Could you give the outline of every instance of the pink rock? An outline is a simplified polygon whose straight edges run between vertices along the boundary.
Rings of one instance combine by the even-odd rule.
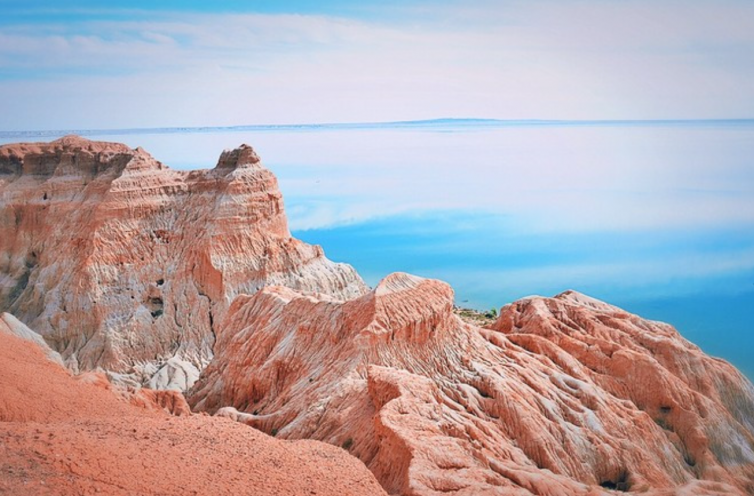
[[[222,319],[230,302],[239,294],[250,294],[267,285],[289,286],[303,292],[345,299],[363,294],[367,289],[352,267],[328,261],[319,246],[310,246],[290,236],[276,179],[247,144],[222,154],[214,170],[172,171],[141,149],[132,150],[123,144],[96,142],[72,136],[49,143],[0,146],[0,276],[0,311],[8,311],[42,335],[73,371],[103,368],[125,383],[177,389],[188,387],[211,358],[216,324]]]
[[[378,496],[386,494],[364,465],[341,449],[314,441],[289,442],[278,440],[230,420],[200,415],[169,416],[162,407],[175,411],[183,400],[178,392],[139,390],[148,396],[132,395],[129,401],[113,390],[104,375],[89,373],[76,379],[61,366],[48,359],[37,344],[10,334],[0,333],[0,494],[24,496],[41,495],[72,496],[102,494],[120,496],[142,495],[155,496],[191,494],[209,496],[224,494],[257,496],[306,495]]]
[[[447,284],[400,273],[388,276],[370,293],[351,267],[326,260],[320,247],[307,245],[290,237],[276,180],[248,145],[222,154],[214,170],[173,172],[140,149],[70,137],[50,143],[0,146],[0,312],[0,324],[0,494],[188,494],[344,494],[467,495],[595,495],[623,491],[654,496],[754,494],[754,386],[729,364],[705,355],[666,324],[648,321],[573,291],[551,298],[528,298],[504,307],[489,329],[470,324],[453,314],[453,291]],[[344,449],[312,441],[283,443],[246,426],[283,438],[321,440]],[[70,369],[87,371],[74,378],[59,365],[64,361]],[[188,403],[178,391],[192,386]]]
[[[754,388],[740,373],[723,361],[708,357],[666,324],[647,321],[606,304],[572,292],[553,298],[529,298],[504,307],[492,330],[467,324],[452,313],[453,292],[445,283],[395,273],[382,281],[372,293],[345,302],[299,294],[288,288],[267,287],[253,296],[238,296],[218,329],[216,355],[192,390],[188,401],[196,410],[214,413],[222,408],[223,415],[287,439],[311,438],[342,446],[363,460],[390,494],[603,494],[607,489],[674,494],[748,494],[754,486]]]

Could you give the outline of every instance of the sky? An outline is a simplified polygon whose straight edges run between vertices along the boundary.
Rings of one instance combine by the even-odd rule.
[[[750,309],[754,307],[754,59],[754,2],[743,0],[673,0],[281,1],[151,1],[69,2],[0,0],[0,132],[26,131],[377,122],[446,118],[553,119],[568,121],[559,126],[462,127],[423,129],[324,130],[102,135],[103,139],[141,146],[172,167],[185,169],[213,167],[221,150],[249,142],[278,177],[293,235],[322,246],[333,260],[352,263],[371,285],[395,269],[452,282],[459,303],[480,308],[496,307],[529,294],[553,295],[571,287],[648,317],[671,322],[706,351],[727,358],[754,378],[754,327]],[[715,123],[579,125],[578,120],[721,119]]]
[[[642,0],[399,1],[200,2],[192,1],[66,2],[1,0],[0,11],[0,131],[21,130],[380,121],[454,117],[517,119],[620,119],[733,118],[754,116],[754,3],[748,1]]]

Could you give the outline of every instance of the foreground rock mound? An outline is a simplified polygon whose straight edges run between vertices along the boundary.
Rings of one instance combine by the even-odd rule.
[[[0,146],[0,312],[8,311],[42,335],[73,371],[100,368],[125,376],[115,377],[160,388],[183,389],[191,385],[211,357],[215,328],[236,294],[250,294],[267,285],[285,285],[306,293],[323,293],[342,300],[365,293],[365,286],[352,267],[327,261],[320,247],[308,245],[290,237],[276,180],[248,145],[222,154],[214,170],[178,171],[169,169],[140,148],[133,150],[124,145],[68,137],[46,144],[21,144]]]
[[[265,288],[254,295],[237,297],[218,329],[216,355],[191,392],[189,401],[195,409],[218,414],[289,439],[312,438],[342,446],[363,460],[389,493],[411,495],[450,494],[591,495],[620,490],[648,494],[754,494],[754,387],[726,362],[708,357],[667,325],[648,321],[571,291],[555,298],[532,298],[504,307],[492,330],[469,325],[453,314],[453,292],[445,283],[394,273],[370,293],[347,303],[300,294],[288,288]]]
[[[363,464],[340,449],[313,441],[284,442],[225,419],[202,416],[170,416],[162,410],[135,406],[88,376],[77,379],[51,360],[34,343],[6,333],[0,333],[0,493],[20,496],[57,495],[195,495],[380,495],[385,493]],[[154,394],[181,395],[170,391],[159,391]]]

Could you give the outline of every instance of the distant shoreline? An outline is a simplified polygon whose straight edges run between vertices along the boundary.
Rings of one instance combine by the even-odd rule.
[[[183,134],[206,133],[258,132],[316,132],[362,130],[469,130],[526,127],[720,127],[727,128],[754,127],[754,118],[726,119],[675,119],[653,120],[548,120],[531,119],[517,120],[460,118],[442,118],[440,119],[378,122],[282,124],[258,124],[222,126],[137,128],[101,129],[29,130],[15,131],[0,131],[0,139],[53,138],[73,134],[87,137],[144,134]]]

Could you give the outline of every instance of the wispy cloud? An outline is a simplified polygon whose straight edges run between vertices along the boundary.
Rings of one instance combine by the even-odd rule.
[[[716,3],[636,0],[629,2],[572,1],[437,3],[418,2],[388,7],[364,6],[356,13],[331,8],[324,14],[173,12],[111,9],[90,18],[74,13],[44,16],[36,23],[27,15],[15,23],[0,23],[0,90],[9,109],[0,119],[0,128],[110,127],[335,121],[392,120],[442,116],[590,118],[715,117],[754,115],[754,5],[747,2]]]

